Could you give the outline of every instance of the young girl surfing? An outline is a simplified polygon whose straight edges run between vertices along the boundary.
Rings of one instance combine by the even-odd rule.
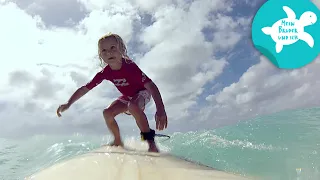
[[[155,131],[149,127],[148,121],[144,111],[146,104],[150,101],[151,97],[153,98],[156,106],[155,121],[156,119],[156,130],[162,130],[167,128],[167,117],[161,95],[157,87],[151,79],[141,71],[141,70],[127,55],[126,47],[121,37],[116,34],[109,34],[99,39],[98,44],[98,52],[101,63],[105,63],[107,65],[102,70],[96,74],[92,80],[75,91],[68,101],[68,102],[59,106],[57,110],[57,113],[59,117],[61,116],[60,112],[67,110],[71,105],[104,80],[110,80],[123,95],[114,101],[109,107],[103,110],[103,116],[108,127],[114,137],[114,141],[109,145],[116,146],[123,146],[118,125],[114,118],[121,113],[125,113],[134,117],[140,130],[142,139],[147,141],[149,146],[149,152],[159,152],[159,151],[154,141]]]

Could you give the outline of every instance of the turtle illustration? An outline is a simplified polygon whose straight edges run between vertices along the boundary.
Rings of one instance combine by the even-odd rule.
[[[276,52],[279,53],[282,51],[284,45],[289,45],[293,44],[299,40],[303,40],[311,47],[315,46],[314,45],[314,40],[312,36],[304,31],[304,27],[307,26],[311,25],[316,23],[317,19],[317,18],[316,14],[310,11],[305,12],[301,15],[299,21],[297,18],[296,20],[296,15],[294,11],[290,8],[287,6],[283,6],[283,9],[287,15],[287,18],[284,18],[279,20],[272,25],[272,27],[263,27],[262,30],[264,34],[269,35],[270,35],[274,42],[276,42]],[[290,26],[291,33],[287,33],[291,36],[290,37],[283,33],[279,32],[279,27],[283,25],[284,22],[289,22]]]

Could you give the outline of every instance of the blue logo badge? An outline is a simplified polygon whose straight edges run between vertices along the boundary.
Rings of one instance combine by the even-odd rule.
[[[252,23],[252,40],[255,47],[259,51],[270,60],[273,64],[279,68],[288,69],[293,69],[302,67],[312,62],[320,54],[320,23],[317,18],[320,17],[320,11],[315,4],[312,3],[311,0],[267,0],[258,11],[255,16]]]

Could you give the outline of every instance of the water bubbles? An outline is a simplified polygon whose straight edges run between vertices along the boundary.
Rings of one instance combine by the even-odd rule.
[[[317,153],[317,151],[315,149],[312,153],[312,154],[316,155]]]
[[[301,173],[302,168],[301,170],[301,168],[296,168],[297,176],[299,177]]]
[[[248,140],[240,141],[242,140],[229,140],[216,136],[210,139],[215,140],[211,143],[216,145],[214,146],[218,146],[222,148],[232,147],[238,147],[244,150],[244,149],[248,149],[265,150],[288,150],[285,148],[280,148],[274,147],[271,145],[267,145],[263,143],[259,144],[255,144],[251,142]]]

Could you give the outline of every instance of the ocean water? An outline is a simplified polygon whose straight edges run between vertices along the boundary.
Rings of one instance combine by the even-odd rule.
[[[257,118],[231,126],[216,129],[182,133],[175,133],[171,135],[171,139],[159,143],[160,148],[177,156],[205,164],[214,168],[243,175],[258,177],[256,179],[277,180],[320,180],[320,108],[305,109],[292,111],[287,111]],[[24,179],[24,177],[53,164],[84,153],[99,147],[103,144],[110,141],[110,137],[106,136],[89,136],[78,134],[71,136],[51,136],[41,135],[19,140],[6,139],[0,138],[0,180],[11,180]],[[127,137],[125,142],[129,143],[133,141],[140,142],[136,137]]]

